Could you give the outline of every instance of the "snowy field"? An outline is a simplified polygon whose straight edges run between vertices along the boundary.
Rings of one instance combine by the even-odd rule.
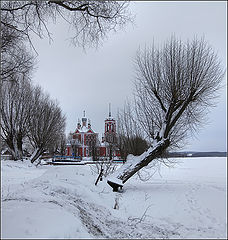
[[[176,238],[227,238],[226,205],[227,196],[226,187],[226,164],[227,158],[219,158],[193,158],[179,159],[179,163],[173,168],[164,167],[147,182],[141,182],[136,175],[126,182],[122,193],[114,193],[105,180],[94,185],[97,175],[92,173],[89,165],[81,166],[55,166],[45,165],[36,167],[27,162],[1,161],[2,185],[2,219],[1,224],[2,234],[1,238],[134,238]],[[117,209],[113,208],[115,204]]]

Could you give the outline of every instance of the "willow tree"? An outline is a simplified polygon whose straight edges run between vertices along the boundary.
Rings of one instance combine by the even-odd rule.
[[[122,28],[127,22],[131,21],[131,16],[127,9],[128,3],[125,1],[120,2],[116,1],[56,1],[52,0],[48,1],[42,1],[37,0],[33,1],[1,1],[1,24],[4,29],[10,29],[16,34],[31,42],[31,34],[33,33],[41,38],[47,35],[51,40],[51,33],[49,29],[49,22],[53,20],[54,24],[60,17],[71,27],[72,39],[73,43],[82,46],[97,46],[100,41],[107,37],[108,33],[111,31],[115,31]],[[9,31],[4,31],[3,35],[4,39],[11,39],[11,35]]]
[[[209,109],[214,103],[214,101],[218,94],[224,74],[218,57],[213,50],[204,39],[195,39],[191,41],[183,42],[172,36],[162,47],[158,48],[154,44],[144,50],[139,50],[136,57],[135,104],[135,109],[139,123],[150,138],[151,140],[151,145],[148,150],[138,157],[133,159],[129,159],[108,181],[115,191],[127,181],[134,174],[154,160],[159,158],[171,147],[178,147],[188,135],[189,132],[196,131],[200,125],[204,123],[204,119]]]
[[[25,75],[22,79],[15,81],[7,81],[3,82],[3,85],[1,89],[0,114],[1,112],[1,138],[7,145],[11,153],[14,160],[19,160],[23,158],[23,148],[22,148],[25,137],[26,139],[27,133],[28,121],[31,115],[31,106],[32,88],[31,83]]]
[[[30,160],[33,164],[45,151],[52,148],[58,143],[62,136],[62,134],[65,130],[65,118],[59,105],[57,101],[51,99],[48,94],[44,93],[40,87],[36,86],[33,90],[31,100],[31,111],[32,113],[29,119],[28,126],[28,137],[32,146],[33,146],[34,150],[30,158]]]

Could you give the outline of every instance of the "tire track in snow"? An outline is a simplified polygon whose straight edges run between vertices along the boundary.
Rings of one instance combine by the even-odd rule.
[[[159,238],[166,239],[171,236],[175,237],[179,237],[179,233],[176,231],[169,230],[168,226],[160,227],[147,222],[138,223],[138,221],[123,221],[111,215],[110,211],[103,206],[86,201],[74,192],[70,191],[70,189],[56,185],[51,185],[47,186],[47,181],[39,182],[35,181],[29,185],[27,190],[36,189],[36,191],[40,191],[44,196],[42,201],[42,197],[38,199],[33,198],[30,200],[39,202],[50,203],[57,205],[66,211],[72,214],[77,218],[80,218],[83,224],[88,230],[88,232],[96,238],[151,238],[155,239]],[[23,196],[26,196],[26,188],[25,186]]]

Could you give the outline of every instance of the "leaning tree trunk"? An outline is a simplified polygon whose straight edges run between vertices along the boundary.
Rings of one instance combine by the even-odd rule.
[[[170,143],[171,142],[167,139],[158,142],[155,147],[150,147],[146,152],[137,157],[133,160],[130,159],[120,168],[111,176],[108,179],[108,183],[113,189],[113,191],[118,191],[119,186],[120,187],[122,188],[124,183],[137,172],[142,168],[146,166],[153,160],[161,156],[168,147]]]
[[[36,148],[31,157],[30,158],[31,163],[34,163],[41,155],[44,151],[42,148]]]

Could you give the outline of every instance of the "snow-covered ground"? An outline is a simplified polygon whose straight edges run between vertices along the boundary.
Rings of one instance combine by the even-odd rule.
[[[125,183],[122,193],[114,193],[105,180],[94,185],[98,174],[92,173],[90,165],[68,166],[57,166],[45,165],[36,167],[27,162],[17,162],[6,160],[1,162],[2,192],[2,219],[1,224],[2,234],[1,238],[135,238],[223,238],[227,238],[226,205],[227,196],[226,187],[226,164],[227,158],[193,158],[179,159],[179,163],[173,168],[163,167],[160,172],[155,174],[149,181],[141,182],[136,175]]]

